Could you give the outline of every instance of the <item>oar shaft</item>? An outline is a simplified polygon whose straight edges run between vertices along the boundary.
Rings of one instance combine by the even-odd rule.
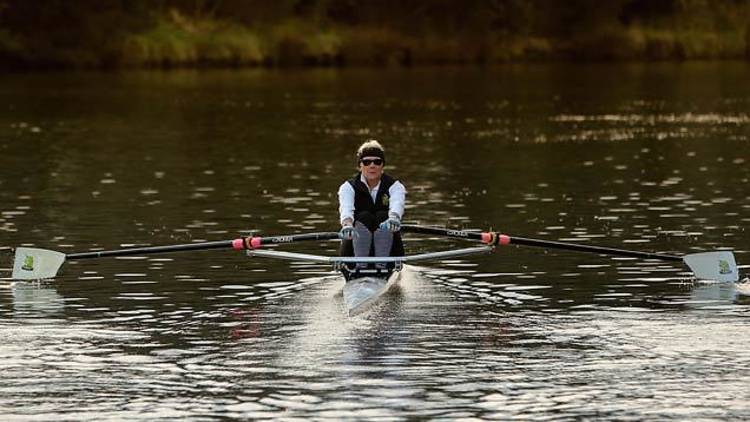
[[[183,244],[163,246],[128,248],[124,249],[75,253],[66,255],[66,260],[75,260],[105,257],[130,256],[134,255],[149,254],[183,251],[201,250],[225,248],[232,248],[234,240],[228,240],[224,241],[202,242],[201,243]]]
[[[318,241],[339,239],[339,234],[336,232],[320,232],[318,233],[308,233],[292,235],[286,235],[262,237],[257,237],[247,238],[245,242],[247,249],[256,249],[260,247],[269,245],[302,241]]]
[[[604,247],[555,241],[551,241],[529,238],[511,236],[507,236],[510,244],[568,250],[575,251],[596,253],[608,255],[652,259],[656,259],[668,261],[682,261],[683,257],[672,255],[620,249],[616,248]],[[502,237],[507,235],[498,235]]]
[[[246,249],[255,249],[273,244],[290,243],[300,241],[314,241],[338,239],[339,237],[338,232],[322,232],[318,233],[311,233],[263,237],[248,237],[231,240],[204,242],[185,244],[147,247],[128,248],[115,250],[111,250],[87,252],[67,254],[65,258],[68,260],[75,260],[105,257],[130,256],[135,255],[165,253],[170,252],[231,248],[239,250]]]
[[[401,225],[401,231],[404,232],[435,235],[449,237],[464,239],[469,239],[483,241],[482,232],[470,231],[446,229],[437,227],[433,227],[413,225]]]
[[[632,257],[654,259],[669,261],[682,261],[683,257],[672,255],[628,250],[572,243],[511,236],[503,234],[491,232],[481,232],[445,229],[441,228],[410,225],[403,225],[401,230],[407,232],[437,235],[455,238],[478,240],[488,244],[499,245],[515,244],[520,245],[594,253],[618,256]]]

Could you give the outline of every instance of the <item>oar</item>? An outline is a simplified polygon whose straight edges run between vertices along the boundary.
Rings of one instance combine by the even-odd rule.
[[[34,280],[54,278],[65,261],[107,257],[142,255],[172,252],[230,248],[237,250],[252,249],[257,249],[268,245],[294,242],[338,239],[340,235],[336,232],[321,232],[265,237],[243,237],[231,240],[203,242],[195,243],[160,246],[131,248],[66,254],[61,252],[37,248],[20,247],[16,248],[13,269],[12,278],[18,280]]]
[[[684,262],[698,279],[713,280],[725,282],[736,282],[740,278],[733,252],[726,250],[696,253],[679,256],[659,253],[645,252],[564,242],[519,237],[493,232],[477,232],[411,225],[402,225],[401,231],[406,232],[437,235],[455,238],[478,240],[489,245],[504,245],[513,244],[593,253],[617,256],[631,257],[678,262]]]

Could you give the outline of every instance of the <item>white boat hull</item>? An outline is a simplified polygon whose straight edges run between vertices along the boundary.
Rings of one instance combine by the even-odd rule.
[[[362,312],[368,308],[387,292],[400,279],[400,270],[394,270],[404,268],[404,264],[420,261],[435,260],[490,253],[494,247],[487,245],[482,246],[404,256],[381,257],[326,256],[271,250],[252,249],[247,251],[248,256],[282,259],[294,261],[332,264],[335,270],[340,270],[347,280],[343,290],[344,301],[348,315],[355,315]],[[386,268],[395,268],[392,272],[382,269],[380,273],[372,267],[378,264],[386,264]],[[352,270],[348,267],[356,268],[355,264],[369,264],[364,270]]]
[[[393,271],[387,278],[369,276],[357,278],[353,278],[346,282],[343,289],[343,299],[349,316],[353,316],[362,313],[375,303],[397,283],[400,277],[401,271]]]

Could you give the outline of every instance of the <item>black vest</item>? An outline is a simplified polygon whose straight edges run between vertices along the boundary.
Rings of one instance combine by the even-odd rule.
[[[385,218],[379,219],[378,223],[386,220],[389,209],[389,189],[397,180],[384,173],[381,178],[380,184],[374,203],[370,192],[369,187],[361,181],[359,172],[352,178],[348,182],[353,188],[355,193],[354,202],[354,212],[355,218],[360,212],[367,211],[374,215],[380,214],[382,216],[385,212]]]
[[[347,182],[353,187],[355,194],[354,207],[354,215],[355,221],[359,221],[372,230],[374,230],[380,223],[388,218],[389,204],[390,199],[389,194],[389,189],[397,180],[386,174],[382,175],[379,189],[376,196],[376,200],[373,202],[368,186],[360,180],[360,174],[358,173]],[[394,234],[390,256],[404,256],[404,247],[400,231]],[[353,249],[352,240],[343,240],[341,244],[340,256],[354,256]]]

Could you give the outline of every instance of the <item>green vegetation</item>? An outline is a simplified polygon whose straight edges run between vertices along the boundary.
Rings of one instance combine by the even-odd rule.
[[[189,19],[180,14],[176,9],[171,9],[169,19],[159,18],[152,27],[145,31],[128,35],[124,37],[120,60],[125,65],[174,66],[204,64],[217,65],[255,65],[263,62],[264,57],[258,37],[245,27],[229,22],[207,19]]]
[[[750,58],[750,0],[566,0],[277,0],[34,0],[0,0],[0,66],[98,67],[143,66],[161,67],[192,66],[315,65],[400,65],[454,63],[488,63],[537,60],[663,60]]]

